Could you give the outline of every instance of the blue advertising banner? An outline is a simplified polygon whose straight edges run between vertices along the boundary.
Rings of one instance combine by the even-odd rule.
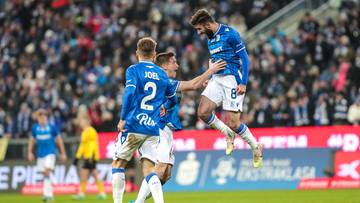
[[[207,151],[185,152],[179,152],[175,153],[176,161],[174,168],[172,178],[163,188],[167,191],[184,191],[217,190],[241,190],[264,189],[296,189],[300,179],[307,178],[325,177],[322,170],[330,166],[331,149],[269,149],[264,152],[263,168],[255,169],[252,165],[252,155],[251,150],[241,150],[233,152],[232,156],[226,156],[223,151]]]

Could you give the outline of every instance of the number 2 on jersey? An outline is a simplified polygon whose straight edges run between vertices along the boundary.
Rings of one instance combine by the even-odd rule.
[[[147,91],[148,91],[150,87],[152,89],[151,94],[148,95],[143,98],[141,102],[141,109],[147,110],[151,111],[154,110],[154,107],[151,105],[146,104],[146,102],[147,102],[153,99],[156,95],[157,86],[156,85],[154,82],[147,82],[144,87],[144,90]]]

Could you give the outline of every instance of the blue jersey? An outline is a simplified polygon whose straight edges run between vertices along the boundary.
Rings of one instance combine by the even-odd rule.
[[[227,65],[225,69],[217,72],[216,74],[223,74],[227,75],[230,74],[236,77],[238,83],[240,83],[239,79],[241,79],[240,73],[241,71],[239,70],[241,66],[240,62],[240,58],[238,53],[246,48],[241,38],[239,33],[234,29],[228,26],[229,25],[220,24],[218,30],[211,39],[208,39],[208,48],[211,56],[211,60],[214,62],[220,59],[226,61]]]
[[[169,80],[169,79],[165,71],[155,64],[150,62],[140,61],[140,62],[129,67],[126,72],[126,88],[135,88],[133,96],[131,100],[132,103],[127,105],[130,109],[126,110],[124,105],[123,111],[129,112],[121,119],[126,120],[125,128],[128,132],[137,133],[154,136],[158,136],[159,134],[160,108],[163,103],[165,97],[170,98],[175,97],[179,82]]]
[[[177,94],[177,101],[175,105],[169,109],[168,108],[166,114],[162,117],[161,118],[159,124],[160,129],[164,129],[165,126],[168,126],[170,129],[175,131],[183,129],[182,128],[182,126],[181,121],[178,114],[179,114],[181,97],[181,94]],[[176,82],[180,82],[173,79],[169,79],[172,83]],[[164,103],[168,101],[167,97]]]
[[[37,146],[36,153],[37,157],[44,157],[50,154],[56,154],[56,144],[55,140],[58,135],[59,135],[59,131],[57,127],[53,125],[49,124],[42,126],[38,124],[34,124],[32,127],[32,135],[36,141]]]

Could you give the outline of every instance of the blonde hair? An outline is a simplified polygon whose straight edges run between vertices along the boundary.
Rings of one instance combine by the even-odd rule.
[[[141,38],[137,43],[137,53],[143,57],[148,58],[150,58],[154,56],[157,44],[155,40],[154,40],[150,37],[143,37],[145,38]]]

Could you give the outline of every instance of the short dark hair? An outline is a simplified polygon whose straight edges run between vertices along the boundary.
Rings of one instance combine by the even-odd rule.
[[[155,39],[154,41],[151,37],[143,37],[145,38],[141,38],[137,43],[137,50],[139,53],[141,55],[145,57],[151,57],[154,52],[155,52],[157,43],[156,43]]]
[[[194,15],[191,17],[190,22],[191,25],[194,26],[199,25],[197,24],[202,24],[210,22],[211,23],[215,22],[213,18],[210,14],[206,9],[201,9],[197,11],[196,11]]]
[[[164,52],[160,53],[156,56],[155,63],[159,66],[161,66],[169,62],[170,58],[175,56],[175,53],[170,51],[171,52]]]

